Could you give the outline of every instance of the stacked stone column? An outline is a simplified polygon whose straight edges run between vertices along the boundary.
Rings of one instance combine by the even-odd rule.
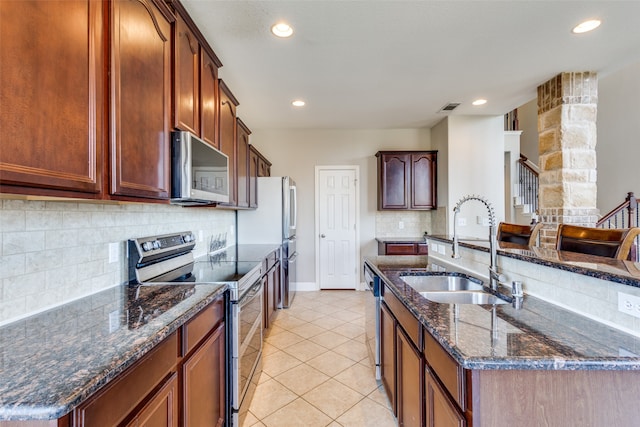
[[[540,183],[539,196],[539,218],[545,225],[541,231],[540,245],[544,247],[554,247],[558,224],[565,223],[587,226],[594,226],[597,221],[599,212],[596,207],[597,185],[596,155],[597,75],[592,72],[568,72],[560,74],[538,87],[538,115]]]

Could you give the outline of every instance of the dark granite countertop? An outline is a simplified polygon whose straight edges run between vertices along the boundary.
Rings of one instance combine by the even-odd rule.
[[[394,294],[398,296],[432,336],[437,340],[462,367],[469,369],[536,370],[640,370],[640,338],[625,333],[536,298],[525,295],[522,309],[514,309],[511,304],[491,305],[458,304],[459,316],[454,316],[454,305],[430,302],[401,280],[400,275],[423,274],[437,274],[446,268],[434,262],[403,262],[396,257],[380,256],[366,258],[365,262],[374,268]],[[448,271],[464,275],[449,267]]]
[[[222,295],[228,287],[224,284],[190,284],[164,285],[147,285],[138,292],[137,285],[121,285],[4,326],[0,328],[0,420],[55,419],[68,413],[143,356],[211,302]]]
[[[571,252],[538,247],[526,247],[502,242],[498,242],[498,254],[504,256],[549,267],[563,270],[604,280],[636,287],[640,287],[640,263]],[[482,251],[489,252],[489,244],[487,240],[462,238],[458,241],[460,246]],[[450,244],[453,240],[447,236],[429,235],[428,239]]]

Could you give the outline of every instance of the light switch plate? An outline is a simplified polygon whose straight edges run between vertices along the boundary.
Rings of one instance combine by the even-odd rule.
[[[438,248],[437,252],[440,254],[445,255],[445,246],[443,245],[438,245],[437,244]]]

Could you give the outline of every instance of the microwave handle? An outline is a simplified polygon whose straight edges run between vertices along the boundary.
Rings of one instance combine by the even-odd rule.
[[[297,227],[297,187],[294,185],[290,187],[292,193],[291,198],[292,198],[291,203],[293,203],[293,214],[292,223],[291,227],[295,230]]]

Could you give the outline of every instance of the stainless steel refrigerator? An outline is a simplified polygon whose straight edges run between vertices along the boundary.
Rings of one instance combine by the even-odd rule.
[[[258,202],[258,208],[254,210],[238,211],[238,244],[282,244],[281,269],[281,299],[279,306],[287,309],[291,304],[295,295],[296,269],[297,252],[296,247],[297,203],[297,190],[295,182],[289,177],[259,177],[257,190]]]

